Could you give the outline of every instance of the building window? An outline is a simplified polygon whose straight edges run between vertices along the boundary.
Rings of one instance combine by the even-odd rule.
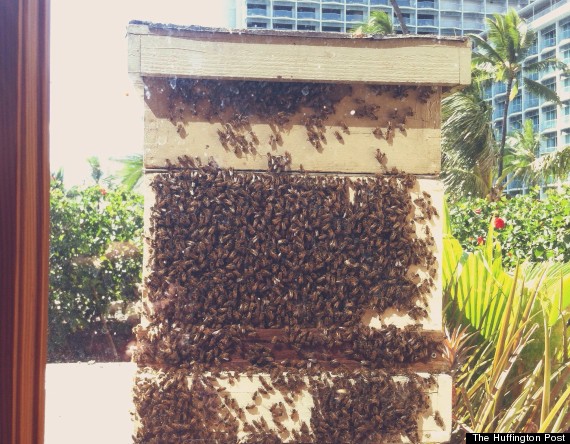
[[[281,17],[292,18],[293,16],[293,10],[291,6],[287,6],[275,5],[273,11],[274,18],[275,17]]]
[[[435,26],[435,19],[433,15],[431,15],[419,14],[417,18],[417,26]]]
[[[516,130],[520,130],[522,127],[522,119],[521,117],[517,117],[509,120],[509,129],[513,131]]]
[[[266,5],[260,4],[248,4],[247,8],[247,12],[248,16],[257,15],[262,16],[267,16]]]
[[[570,132],[566,131],[564,133],[564,144],[566,145],[570,145]]]
[[[557,112],[556,108],[554,106],[543,109],[543,123],[541,129],[544,130],[555,127],[556,126]]]
[[[541,83],[548,88],[554,91],[556,90],[556,77],[545,80],[545,81]]]
[[[363,11],[347,10],[346,13],[346,20],[349,22],[355,21],[359,21],[360,22],[364,20],[364,15]]]
[[[542,48],[550,47],[555,45],[556,43],[556,31],[557,30],[553,29],[542,33]]]
[[[297,27],[298,30],[313,31],[316,29],[314,25],[306,25],[298,24]]]
[[[322,29],[322,31],[329,32],[342,32],[342,31],[341,27],[329,26],[323,26]]]
[[[337,9],[323,8],[322,11],[322,20],[341,20],[341,10]]]
[[[280,29],[291,30],[293,29],[293,25],[291,24],[274,23],[274,29]]]
[[[570,38],[570,21],[568,21],[560,25],[561,29],[561,34],[560,38],[563,39],[565,39]]]
[[[316,15],[315,8],[305,7],[298,7],[297,10],[297,18],[304,19],[315,19]]]
[[[512,101],[510,105],[510,112],[512,113],[521,112],[522,110],[522,95],[519,93]]]
[[[563,91],[566,92],[570,92],[570,77],[563,77],[562,79],[563,87]]]
[[[248,28],[267,28],[267,23],[259,22],[248,22],[247,25]]]
[[[545,136],[544,148],[543,153],[551,152],[555,150],[557,146],[557,135],[556,133],[552,133]]]

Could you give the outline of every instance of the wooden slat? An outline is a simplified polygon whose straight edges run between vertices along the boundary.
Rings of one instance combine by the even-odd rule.
[[[248,376],[244,373],[239,374],[239,369],[237,377],[229,378],[221,371],[222,378],[217,378],[216,385],[224,388],[219,397],[228,396],[237,402],[237,407],[243,409],[246,421],[250,423],[263,417],[271,428],[274,423],[270,409],[272,405],[281,402],[286,409],[287,413],[286,417],[282,419],[282,425],[290,431],[294,429],[299,430],[302,421],[310,425],[311,421],[312,409],[314,405],[313,399],[308,389],[304,388],[297,393],[284,393],[276,389],[258,398],[257,406],[253,411],[245,408],[252,403],[252,394],[262,388],[261,376],[270,383],[270,374],[262,372]],[[420,434],[421,442],[445,442],[449,440],[451,428],[451,409],[452,377],[446,374],[435,374],[436,385],[428,391],[430,406],[429,410],[419,418],[418,426]],[[138,370],[138,376],[149,381],[160,381],[163,376],[162,369],[154,369],[147,366]],[[239,438],[245,437],[242,420],[238,419],[240,423]],[[443,422],[443,426],[438,424],[435,418],[438,412]],[[192,382],[192,373],[188,372],[188,386],[190,389]],[[405,380],[406,376],[401,376],[394,374],[394,379],[400,381]],[[419,376],[426,378],[431,374],[424,372],[418,372]],[[292,405],[285,401],[285,394],[294,401]],[[311,377],[305,377],[305,384],[311,384]],[[284,442],[290,442],[291,437],[283,436]],[[401,442],[410,442],[404,437]],[[293,409],[297,410],[297,415],[293,415]],[[236,371],[231,371],[232,375],[236,375]],[[236,413],[230,407],[229,412]]]
[[[230,149],[222,147],[217,131],[224,128],[221,122],[210,122],[199,116],[192,116],[188,110],[180,122],[175,124],[169,120],[167,96],[171,88],[166,80],[147,81],[147,87],[150,97],[145,102],[145,168],[164,168],[167,159],[175,163],[179,156],[197,156],[205,160],[211,157],[222,167],[231,167],[237,170],[267,170],[267,153],[282,155],[288,150],[292,158],[291,171],[299,171],[302,166],[307,171],[347,173],[377,173],[383,169],[375,158],[377,149],[386,154],[386,169],[395,168],[413,174],[438,175],[441,166],[440,133],[441,118],[440,109],[441,92],[438,88],[424,104],[416,100],[417,91],[409,91],[406,98],[395,98],[388,92],[376,97],[365,85],[353,85],[352,95],[344,97],[335,108],[336,112],[324,121],[326,142],[322,142],[322,150],[317,150],[308,139],[307,130],[303,124],[304,114],[313,112],[306,109],[290,117],[290,122],[279,132],[283,143],[270,145],[270,137],[276,134],[267,122],[255,117],[250,118],[251,130],[260,142],[255,147],[257,153],[237,155]],[[390,141],[375,136],[373,132],[378,126],[385,134],[390,121],[395,128],[396,123],[391,116],[397,110],[399,115],[411,113],[402,129],[394,128],[394,136]],[[356,100],[364,100],[366,104],[378,106],[377,120],[352,115],[359,106]],[[349,127],[350,135],[343,132],[341,121]],[[248,140],[252,138],[249,130],[243,130],[243,134]],[[343,139],[337,140],[335,130]]]
[[[166,35],[145,30],[144,25],[130,28],[131,33],[141,33],[140,76],[171,76],[228,79],[279,80],[340,82],[369,82],[391,84],[417,84],[450,86],[467,85],[471,79],[464,74],[470,72],[470,42],[455,39],[447,40],[439,38],[407,39],[328,38],[312,39],[292,34],[282,35],[258,35],[249,33],[181,32],[174,28]]]

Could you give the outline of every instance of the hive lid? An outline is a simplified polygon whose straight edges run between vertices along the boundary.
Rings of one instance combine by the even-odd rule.
[[[340,83],[374,83],[408,85],[437,85],[451,87],[470,84],[470,67],[471,49],[469,40],[465,38],[416,35],[372,36],[358,37],[351,34],[335,33],[263,30],[236,30],[133,21],[128,26],[129,50],[129,73],[143,77],[187,77],[200,78],[331,82]]]

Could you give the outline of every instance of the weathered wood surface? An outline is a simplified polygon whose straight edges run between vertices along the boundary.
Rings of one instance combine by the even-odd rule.
[[[303,119],[313,111],[305,109],[290,117],[290,122],[280,128],[256,117],[249,117],[250,129],[241,132],[248,140],[252,140],[254,135],[259,142],[254,144],[255,153],[235,153],[220,142],[218,131],[224,128],[221,122],[210,122],[200,115],[194,116],[186,109],[181,121],[171,122],[167,102],[171,87],[166,79],[147,80],[148,97],[145,101],[145,135],[144,158],[145,168],[149,169],[165,167],[167,159],[174,163],[182,155],[199,156],[205,161],[211,157],[222,167],[240,170],[267,170],[267,154],[282,155],[287,151],[292,157],[291,171],[298,171],[302,168],[307,171],[343,173],[374,173],[393,168],[414,174],[434,175],[439,173],[441,165],[440,133],[441,117],[440,113],[441,89],[435,89],[424,104],[416,99],[420,92],[412,90],[406,92],[407,97],[395,98],[389,92],[377,96],[364,85],[352,85],[352,94],[344,97],[335,107],[336,112],[325,120],[324,140],[320,150],[311,145]],[[356,112],[361,105],[356,101],[365,101],[367,106],[377,106],[377,120],[364,117],[357,117]],[[383,168],[375,158],[378,149],[386,155],[386,163]],[[393,136],[387,141],[386,136],[391,125]],[[373,134],[377,127],[382,131],[383,137]],[[349,128],[350,135],[343,131],[342,124]],[[276,143],[270,141],[277,136],[282,140]]]
[[[369,82],[389,84],[416,84],[449,86],[466,85],[470,83],[470,42],[464,39],[432,37],[412,38],[337,38],[323,33],[316,39],[290,33],[217,32],[219,30],[170,28],[166,31],[156,26],[151,29],[145,24],[129,25],[128,34],[140,36],[140,56],[137,55],[138,43],[131,46],[129,71],[134,74],[148,77],[172,76],[225,79],[279,80],[338,82]]]

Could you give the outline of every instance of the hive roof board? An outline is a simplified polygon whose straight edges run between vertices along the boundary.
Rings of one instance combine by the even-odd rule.
[[[470,84],[470,68],[471,46],[467,38],[416,35],[370,36],[356,36],[352,34],[263,30],[235,30],[132,21],[128,26],[129,50],[129,73],[144,77],[179,77],[200,78],[331,82],[370,83],[409,85],[435,85],[453,87]]]

